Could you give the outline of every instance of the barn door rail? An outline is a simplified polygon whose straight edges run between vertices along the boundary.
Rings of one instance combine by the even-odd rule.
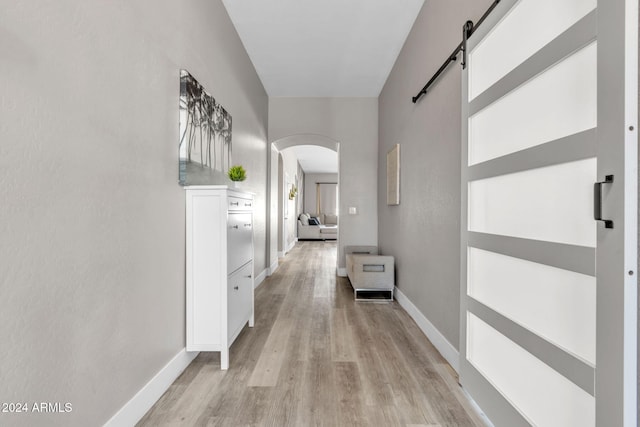
[[[445,70],[451,62],[457,61],[458,54],[462,53],[462,60],[461,64],[464,70],[466,68],[467,58],[467,40],[484,21],[500,2],[502,0],[495,0],[475,25],[470,19],[463,25],[462,34],[463,32],[462,41],[448,57],[436,72],[416,96],[412,97],[412,102],[416,103],[422,96],[426,94],[428,90],[431,86]]]

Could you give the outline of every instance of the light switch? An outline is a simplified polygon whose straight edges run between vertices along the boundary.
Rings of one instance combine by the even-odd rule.
[[[349,207],[348,212],[349,210],[349,215],[356,215],[357,213],[357,208],[355,207]]]

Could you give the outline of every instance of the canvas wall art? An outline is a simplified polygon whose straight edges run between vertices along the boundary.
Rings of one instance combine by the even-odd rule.
[[[229,182],[227,175],[228,170],[231,165],[232,145],[232,118],[222,105],[218,103],[192,75],[185,70],[181,70],[180,77],[180,97],[179,114],[180,118],[179,167],[179,184],[187,185],[225,184]]]
[[[387,154],[387,205],[400,205],[400,145],[396,144]]]

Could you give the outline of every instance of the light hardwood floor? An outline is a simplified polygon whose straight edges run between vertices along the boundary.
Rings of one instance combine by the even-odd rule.
[[[257,289],[255,298],[256,316],[254,328],[245,328],[231,348],[229,371],[221,371],[219,353],[201,353],[141,420],[138,426],[468,426],[484,426],[483,420],[475,411],[458,385],[454,372],[398,303],[354,302],[352,289],[347,279],[335,275],[336,242],[299,242],[282,262],[278,270]]]

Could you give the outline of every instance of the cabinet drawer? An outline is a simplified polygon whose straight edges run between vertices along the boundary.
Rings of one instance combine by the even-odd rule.
[[[234,338],[239,332],[248,320],[251,313],[251,297],[253,290],[253,282],[252,277],[253,263],[249,262],[236,272],[229,277],[228,282],[228,332],[230,339]]]
[[[228,226],[227,243],[228,247],[227,262],[228,274],[230,274],[248,262],[252,260],[252,237],[253,229],[251,213],[232,213],[231,211],[228,215]]]
[[[244,211],[249,211],[253,209],[253,200],[249,199],[239,198],[240,197],[228,196],[228,210],[231,211],[243,210]]]

